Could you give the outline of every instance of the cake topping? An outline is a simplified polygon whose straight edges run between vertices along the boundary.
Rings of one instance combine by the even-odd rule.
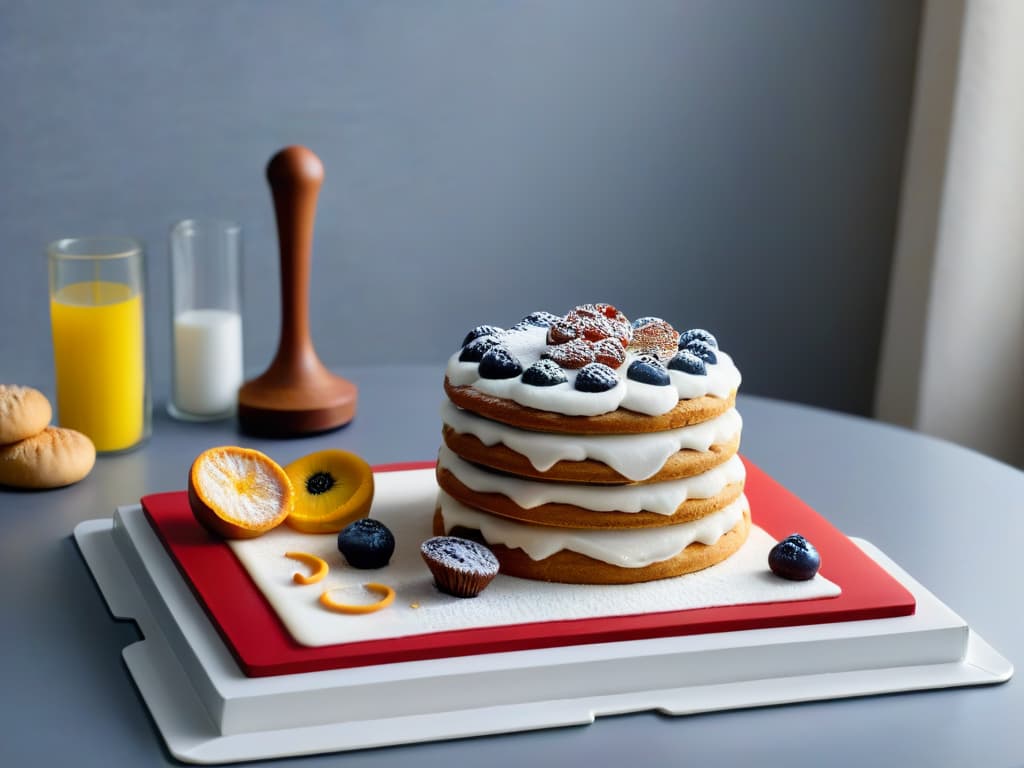
[[[656,318],[644,318],[644,323],[634,327],[629,349],[639,354],[651,354],[662,360],[668,360],[678,349],[679,334],[670,324],[663,320]]]
[[[567,382],[567,377],[558,364],[553,359],[542,359],[531,366],[522,374],[522,381],[526,384],[541,387],[553,386]]]
[[[594,356],[596,362],[604,364],[611,368],[616,369],[620,367],[625,361],[626,357],[626,352],[624,348],[617,339],[604,339],[593,344]]]
[[[695,339],[688,343],[686,350],[698,357],[706,363],[714,364],[717,363],[717,356],[714,348],[706,342],[698,339]]]
[[[641,356],[632,362],[627,370],[627,377],[632,380],[656,386],[668,386],[671,381],[667,370],[656,357]]]
[[[738,389],[742,377],[729,356],[715,347],[714,337],[701,329],[690,329],[683,338],[661,318],[642,317],[632,326],[623,314],[609,304],[582,304],[561,317],[536,311],[506,330],[499,330],[493,325],[478,326],[471,333],[482,332],[451,357],[445,374],[451,387],[470,387],[490,397],[510,400],[522,406],[573,416],[595,416],[623,409],[647,415],[659,415],[671,411],[679,401],[703,397],[728,398]],[[655,358],[669,373],[669,385],[654,385],[628,377],[629,364],[645,355]],[[538,369],[523,380],[520,374],[543,358],[561,364],[565,378],[552,376],[549,368]],[[503,348],[482,365],[485,354],[498,345]],[[696,346],[692,350],[680,345],[681,338]],[[576,380],[585,369],[587,373],[578,385]],[[674,358],[683,350],[692,356]],[[587,367],[596,364],[605,368],[595,370]],[[617,382],[606,376],[611,371]]]
[[[524,324],[539,327],[549,328],[561,318],[549,312],[543,311],[538,311],[530,314],[525,317],[515,325],[519,326]]]
[[[496,326],[488,325],[479,325],[470,331],[463,340],[462,345],[464,347],[475,339],[486,336],[493,336],[501,333],[502,329]]]
[[[565,320],[577,327],[580,334],[589,341],[598,341],[603,339],[612,338],[618,339],[624,347],[628,345],[632,334],[632,330],[626,317],[614,307],[607,304],[599,303],[579,305],[566,315]]]
[[[563,368],[573,370],[579,369],[590,363],[595,361],[595,354],[593,344],[582,339],[574,339],[568,342],[551,347],[545,355]]]
[[[547,337],[547,342],[552,345],[562,344],[578,338],[593,342],[609,339],[616,339],[625,347],[629,342],[632,332],[628,322],[624,315],[612,306],[605,304],[588,304],[578,306],[551,325]]]
[[[507,379],[517,377],[522,373],[522,367],[519,361],[505,346],[498,344],[488,349],[480,360],[479,369],[480,376],[487,379]]]
[[[815,547],[799,533],[794,533],[781,541],[772,548],[769,553],[769,566],[773,573],[785,579],[797,581],[804,581],[812,579],[818,572],[820,565],[820,556]]]
[[[679,349],[683,349],[687,347],[692,340],[700,340],[705,342],[714,348],[718,349],[718,343],[714,335],[703,329],[690,329],[680,333],[679,344]]]
[[[491,335],[476,338],[463,347],[459,355],[460,362],[480,362],[484,354],[492,347],[498,344],[498,337]]]
[[[616,328],[606,318],[598,316],[594,317],[585,316],[579,318],[577,322],[581,335],[589,341],[597,341],[614,337],[616,333]]]
[[[662,322],[660,318],[649,316],[633,319],[630,327],[635,330],[645,325],[657,322]]]
[[[695,375],[707,376],[707,369],[704,361],[692,352],[684,349],[672,357],[668,364],[669,370],[675,370]]]
[[[548,344],[554,345],[563,344],[579,337],[579,332],[576,326],[567,320],[561,319],[550,326],[546,338]]]
[[[587,365],[580,369],[575,382],[575,389],[584,392],[602,392],[611,390],[618,385],[619,380],[613,369],[606,365],[594,362]]]

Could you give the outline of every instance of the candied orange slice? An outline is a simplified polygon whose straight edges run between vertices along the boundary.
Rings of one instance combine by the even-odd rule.
[[[191,508],[198,521],[212,532],[226,538],[253,538],[270,530],[285,520],[294,507],[294,491],[289,477],[281,467],[266,455],[256,450],[232,446],[209,448],[194,460],[189,473],[188,495]]]
[[[295,505],[285,522],[294,529],[308,533],[336,533],[355,520],[369,515],[374,492],[373,470],[362,458],[353,453],[337,449],[328,449],[310,454],[287,465],[284,470],[288,475],[295,490]]]

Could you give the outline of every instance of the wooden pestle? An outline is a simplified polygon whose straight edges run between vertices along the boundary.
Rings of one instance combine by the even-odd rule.
[[[245,383],[238,392],[238,416],[240,428],[250,434],[273,437],[298,436],[335,429],[351,421],[356,411],[357,389],[354,384],[334,374],[323,365],[314,348],[309,329],[309,290],[313,236],[317,199],[324,173],[322,163],[314,153],[305,147],[292,146],[279,151],[267,165],[267,177],[273,196],[280,248],[281,298],[282,324],[278,348],[272,364],[262,375]]]

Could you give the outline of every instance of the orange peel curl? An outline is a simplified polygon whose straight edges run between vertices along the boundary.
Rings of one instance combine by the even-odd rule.
[[[296,584],[303,585],[307,585],[316,583],[322,580],[328,573],[329,567],[326,561],[319,557],[310,553],[295,551],[285,552],[285,557],[299,562],[310,567],[313,571],[308,575],[298,572],[293,573],[293,580]]]
[[[340,613],[357,615],[375,612],[392,604],[395,598],[395,590],[389,586],[378,583],[367,583],[363,585],[365,589],[382,595],[381,599],[376,602],[367,604],[350,604],[337,602],[330,597],[331,588],[326,590],[321,594],[319,601],[327,609]]]

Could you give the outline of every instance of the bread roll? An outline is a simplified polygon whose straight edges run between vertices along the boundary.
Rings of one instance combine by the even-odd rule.
[[[14,443],[37,434],[49,424],[52,416],[52,408],[46,397],[36,389],[17,385],[0,384],[0,444]]]
[[[95,447],[88,437],[74,430],[56,427],[46,427],[42,432],[16,443],[0,446],[0,484],[19,488],[36,489],[55,488],[72,484],[84,478],[92,469],[96,456]]]

